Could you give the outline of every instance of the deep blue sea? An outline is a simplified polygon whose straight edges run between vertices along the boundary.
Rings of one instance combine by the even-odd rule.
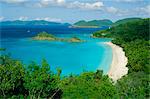
[[[61,68],[62,70],[62,75],[76,74],[80,74],[84,71],[96,71],[97,69],[101,69],[106,73],[108,72],[112,59],[112,49],[108,46],[103,43],[111,40],[109,39],[98,39],[90,38],[90,36],[93,32],[104,29],[107,27],[99,28],[69,28],[66,26],[61,25],[63,26],[4,26],[0,27],[0,32],[1,36],[0,43],[1,41],[0,47],[2,48],[6,48],[6,52],[1,52],[1,54],[10,53],[13,58],[21,60],[24,64],[28,65],[29,64],[33,61],[39,64],[41,63],[42,59],[46,59],[47,61],[50,65],[51,70],[56,73],[56,68]],[[55,41],[52,42],[48,41],[34,41],[30,39],[30,38],[34,36],[38,33],[44,31],[45,31],[59,37],[67,38],[68,37],[73,37],[75,36],[80,38],[86,40],[86,42],[80,43],[57,42]]]

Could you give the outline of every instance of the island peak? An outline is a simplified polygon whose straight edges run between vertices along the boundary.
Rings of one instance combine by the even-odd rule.
[[[57,37],[52,34],[50,34],[46,32],[41,32],[39,33],[31,39],[36,40],[42,40],[55,41],[68,42],[84,42],[84,40],[81,40],[81,39],[77,37],[67,38],[61,38]]]

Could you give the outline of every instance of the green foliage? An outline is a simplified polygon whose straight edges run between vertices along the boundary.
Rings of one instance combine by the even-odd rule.
[[[62,69],[60,68],[55,69],[57,70],[57,75],[60,79],[61,72],[62,74]]]
[[[127,18],[119,20],[112,24],[112,26],[116,26],[122,24],[124,24],[128,22],[138,21],[142,19],[140,18]]]
[[[14,60],[7,56],[1,56],[0,59],[1,59],[0,70],[0,98],[12,98],[27,97],[25,98],[30,97],[31,99],[42,98],[46,98],[50,97],[55,98],[57,97],[58,99],[61,95],[58,93],[62,90],[57,91],[60,88],[58,88],[58,83],[59,81],[55,75],[50,71],[50,67],[46,61],[47,60],[43,60],[41,66],[33,62],[26,68],[25,69],[23,65],[20,61]],[[57,94],[53,94],[55,93]]]
[[[98,37],[105,38],[105,37],[109,38],[112,37],[108,35],[111,33],[107,30],[100,30],[102,31],[98,31],[93,34],[93,37]]]
[[[149,25],[150,19],[142,19],[144,20],[137,21],[129,22],[125,24],[120,25],[116,27],[112,27],[114,28],[111,30],[112,35],[116,36],[123,39],[123,41],[128,42],[136,40],[136,39],[140,39],[149,40]],[[120,43],[122,43],[121,41]]]
[[[81,40],[80,38],[74,36],[73,38],[72,36],[72,39]]]
[[[57,75],[53,74],[50,70],[50,67],[46,61],[47,60],[42,60],[42,61],[41,65],[37,65],[36,63],[32,62],[28,67],[24,68],[22,63],[18,61],[12,59],[7,56],[2,56],[1,58],[3,62],[1,63],[0,70],[0,79],[1,83],[0,84],[0,88],[1,98],[13,98],[11,99],[20,98],[29,98],[33,99],[40,98],[56,98],[56,99],[60,98],[62,93],[61,91],[63,91],[63,98],[91,98],[98,98],[96,99],[103,98],[115,98],[119,97],[116,90],[115,86],[113,86],[111,81],[108,77],[108,76],[103,75],[103,71],[97,70],[96,74],[92,72],[87,72],[83,73],[79,76],[71,76],[66,78],[60,79],[60,75],[62,71],[60,68],[57,68]]]
[[[128,75],[119,80],[115,86],[117,87],[119,95],[121,96],[121,98],[141,99],[148,98],[149,96],[149,91],[150,85],[149,81],[150,65],[150,61],[149,63],[150,57],[150,53],[149,48],[150,50],[149,40],[150,42],[149,34],[150,28],[149,30],[150,18],[146,18],[148,19],[141,19],[133,20],[129,22],[126,22],[124,23],[111,28],[104,31],[100,31],[93,34],[93,36],[100,37],[109,37],[113,38],[112,42],[122,47],[124,50],[128,58],[128,62],[127,67],[129,68]],[[101,35],[104,34],[106,35]]]
[[[87,21],[82,20],[77,22],[73,25],[80,26],[99,26],[97,27],[106,26],[110,26],[112,23],[112,21],[108,20],[94,20],[86,22]]]
[[[61,85],[63,92],[63,96],[61,96],[65,99],[104,99],[102,98],[108,99],[113,98],[115,99],[119,97],[117,93],[117,89],[112,84],[109,78],[107,77],[109,76],[102,75],[102,71],[99,71],[99,69],[96,73],[90,72],[85,72],[83,73],[79,76],[71,76],[67,78],[62,80],[62,85]]]
[[[150,68],[150,64],[149,60],[150,58],[150,54],[149,47],[150,49],[149,40],[149,19],[144,19],[136,21],[137,20],[119,25],[103,31],[99,31],[93,34],[93,36],[98,37],[109,37],[113,38],[112,42],[122,47],[126,53],[126,55],[128,58],[128,62],[127,66],[129,69],[129,74],[119,79],[115,85],[107,75],[103,75],[103,71],[99,70],[95,72],[85,72],[77,76],[71,74],[69,77],[61,78],[61,74],[62,70],[59,68],[57,68],[57,74],[53,74],[50,70],[50,67],[46,60],[42,60],[41,66],[33,62],[29,66],[25,66],[21,62],[13,59],[8,56],[4,55],[0,56],[0,98],[10,98],[14,99],[19,98],[29,98],[33,99],[40,98],[60,99],[58,98],[71,99],[129,99],[142,99],[149,98],[150,87],[149,72]],[[52,36],[44,32],[38,35],[41,36]]]
[[[54,38],[55,36],[46,32],[42,32],[38,34],[37,33],[37,37],[49,37]]]
[[[7,49],[3,48],[0,48],[0,51],[5,51]]]
[[[149,73],[150,67],[149,68],[150,64],[149,60],[150,58],[150,53],[149,48],[150,50],[149,41],[141,40],[137,39],[137,40],[129,42],[130,43],[125,43],[121,45],[123,46],[127,56],[128,56],[128,62],[127,66],[129,69],[129,73],[133,71],[137,72],[140,71],[144,71],[145,73]]]
[[[121,79],[117,82],[116,86],[118,90],[118,91],[123,99],[128,99],[126,98],[135,99],[146,99],[144,98],[149,97],[150,87],[150,86],[148,86],[150,83],[149,84],[150,80],[149,79],[148,80],[149,76],[143,72],[133,72],[129,74]]]
[[[133,40],[140,39],[149,40],[149,29],[150,19],[143,19],[143,20],[128,22],[124,24],[119,25],[115,27],[113,27],[104,31],[97,32],[93,34],[94,36],[103,37],[112,37],[116,39],[115,41],[117,41],[117,39],[123,39],[121,40],[125,42],[119,42],[120,44],[126,42],[135,41]]]
[[[32,25],[32,26],[35,25],[39,25],[37,26],[42,25],[47,25],[45,26],[50,25],[61,25],[61,23],[53,22],[51,22],[43,20],[38,20],[28,21],[24,21],[17,20],[13,21],[4,21],[0,22],[0,25],[3,26],[11,26],[15,25],[13,26],[20,25],[18,26],[25,25],[29,25],[27,26]],[[67,26],[67,23],[66,24]]]
[[[22,64],[20,64],[22,63],[16,60],[12,60],[10,57],[6,56],[1,56],[0,58],[1,62],[0,67],[0,94],[4,96],[3,97],[7,98],[5,97],[7,96],[14,95],[19,93],[19,91],[21,91],[25,88],[21,87],[23,86],[22,83],[23,82],[22,78],[24,77],[25,71]],[[0,97],[2,97],[1,95]]]
[[[123,47],[125,51],[128,58],[128,63],[127,65],[129,69],[129,72],[136,71],[134,72],[143,71],[148,73],[150,68],[149,67],[150,64],[149,63],[150,54],[149,47],[149,23],[150,19],[142,19],[144,20],[135,21],[120,25],[116,27],[114,27],[111,29],[106,31],[109,31],[109,36],[113,37],[115,39],[112,42]],[[107,37],[107,35],[104,36]]]
[[[68,42],[84,42],[84,40],[81,40],[81,39],[77,37],[67,38],[60,38],[46,32],[41,32],[39,33],[34,37],[31,39],[36,40],[42,40],[55,41]]]

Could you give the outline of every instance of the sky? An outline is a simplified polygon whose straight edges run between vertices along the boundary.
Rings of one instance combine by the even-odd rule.
[[[43,20],[57,22],[67,22],[72,23],[76,22],[80,20],[87,20],[85,21],[94,20],[109,19],[113,21],[113,22],[123,18],[136,17],[146,18],[150,17],[150,0],[0,0],[0,21],[15,20],[20,20],[24,21],[33,20]]]

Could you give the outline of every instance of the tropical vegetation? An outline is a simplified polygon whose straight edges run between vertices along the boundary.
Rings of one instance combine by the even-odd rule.
[[[0,24],[2,26],[69,26],[72,24],[67,23],[63,23],[53,22],[42,20],[37,20],[27,21],[16,20],[12,21],[1,21]]]
[[[77,37],[67,38],[60,38],[46,32],[41,32],[39,33],[35,36],[31,38],[34,40],[42,40],[55,41],[68,42],[77,42],[75,43],[80,42],[84,42],[84,40],[81,40],[81,39]]]
[[[70,74],[69,76],[65,77],[61,76],[61,72],[64,71],[59,68],[57,69],[57,73],[53,73],[50,68],[49,64],[43,59],[40,66],[34,62],[30,62],[32,64],[26,65],[21,62],[17,60],[13,59],[7,55],[1,55],[0,60],[0,98],[4,99],[7,98],[15,99],[20,98],[25,98],[38,99],[42,98],[59,99],[61,98],[66,99],[148,99],[150,96],[150,86],[149,71],[150,65],[149,61],[150,57],[150,53],[149,48],[150,48],[149,41],[149,24],[150,18],[147,19],[137,20],[130,22],[124,23],[103,31],[99,31],[93,34],[93,36],[98,37],[102,37],[113,38],[112,42],[122,47],[126,53],[126,55],[128,58],[128,62],[127,66],[129,69],[129,73],[120,79],[115,83],[106,75],[103,74],[103,71],[99,70],[95,72],[84,72],[79,75],[74,75]]]
[[[121,92],[121,96],[125,98],[134,98],[143,99],[147,97],[148,99],[150,91],[150,85],[149,87],[150,81],[149,77],[150,71],[150,50],[149,52],[150,46],[150,40],[149,36],[150,30],[149,23],[150,25],[150,18],[148,18],[146,19],[136,20],[118,25],[111,28],[103,31],[99,31],[93,34],[94,37],[102,37],[113,38],[112,42],[122,47],[124,50],[128,58],[128,62],[127,67],[129,68],[128,75],[127,75],[119,80],[116,84],[116,86],[119,92]]]
[[[126,24],[124,23],[131,22],[141,20],[143,19],[141,18],[127,18],[119,20],[118,20],[111,25],[112,26],[116,26],[122,24]]]
[[[111,26],[113,22],[109,20],[105,19],[106,20],[96,20],[88,21],[82,20],[75,23],[74,22],[74,26],[85,27],[93,27],[91,26],[95,27],[93,26],[98,27],[107,26]]]

